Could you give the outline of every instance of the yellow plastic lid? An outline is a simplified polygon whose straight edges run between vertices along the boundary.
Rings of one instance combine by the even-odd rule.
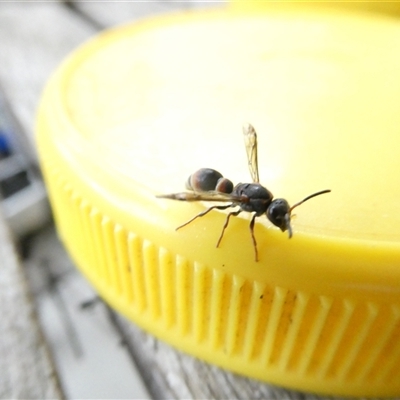
[[[159,17],[105,32],[76,51],[51,79],[42,101],[37,129],[39,152],[60,236],[80,269],[111,305],[154,335],[191,354],[241,374],[296,389],[340,395],[389,396],[400,395],[400,213],[399,157],[400,22],[388,17],[335,10],[286,8],[260,11],[213,10]],[[216,169],[235,182],[251,182],[241,130],[244,122],[249,122],[257,129],[260,181],[275,195],[293,203],[318,190],[331,189],[332,193],[314,198],[296,209],[291,240],[263,216],[256,219],[255,232],[260,260],[256,263],[249,228],[251,214],[243,212],[237,217],[232,217],[219,248],[215,247],[228,211],[215,210],[178,231],[174,229],[211,205],[200,202],[188,203],[156,198],[156,195],[183,191],[187,177],[202,166]]]

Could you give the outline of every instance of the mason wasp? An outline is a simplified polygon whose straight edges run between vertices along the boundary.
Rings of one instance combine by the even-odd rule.
[[[292,238],[293,232],[291,225],[291,212],[297,207],[312,198],[330,192],[329,189],[316,192],[306,197],[292,206],[283,198],[274,199],[270,191],[259,183],[258,156],[257,134],[253,126],[249,124],[243,128],[249,171],[253,183],[239,183],[234,187],[233,183],[216,170],[208,168],[201,168],[189,177],[186,183],[187,192],[160,195],[156,197],[184,201],[206,201],[229,204],[211,206],[175,229],[180,229],[194,221],[194,220],[207,214],[213,209],[224,210],[233,207],[239,207],[234,211],[230,212],[227,216],[216,246],[219,247],[225,231],[232,216],[237,216],[243,211],[253,213],[249,226],[255,254],[255,261],[258,261],[258,255],[257,244],[254,232],[255,219],[265,213],[268,219],[283,232],[288,231],[288,237]]]

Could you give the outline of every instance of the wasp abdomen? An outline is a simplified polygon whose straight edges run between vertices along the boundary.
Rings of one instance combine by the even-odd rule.
[[[223,193],[231,193],[233,189],[233,183],[228,179],[223,177],[221,173],[213,169],[207,168],[202,168],[190,175],[186,183],[186,188],[190,190],[203,192],[210,191],[215,191]]]

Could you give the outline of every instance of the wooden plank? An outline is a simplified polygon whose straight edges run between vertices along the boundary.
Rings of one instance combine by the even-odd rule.
[[[121,346],[121,337],[110,322],[107,310],[98,299],[94,290],[74,266],[57,238],[53,226],[47,226],[30,239],[28,257],[25,261],[26,272],[35,298],[36,308],[57,368],[65,395],[69,399],[150,399],[135,363],[125,346]]]
[[[56,373],[43,336],[38,324],[27,288],[24,276],[3,217],[0,212],[0,313],[1,317],[0,332],[0,398],[14,398],[59,399],[63,398]]]
[[[2,3],[0,9],[0,89],[4,92],[12,111],[34,149],[34,137],[35,117],[41,93],[49,77],[66,55],[91,36],[96,33],[96,29],[80,18],[67,7],[60,2],[12,2]]]

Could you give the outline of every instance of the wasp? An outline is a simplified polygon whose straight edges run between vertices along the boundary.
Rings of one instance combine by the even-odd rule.
[[[207,201],[219,203],[210,207],[175,229],[177,230],[183,228],[198,218],[204,216],[214,209],[223,210],[233,207],[239,207],[234,211],[228,213],[216,246],[218,248],[232,216],[237,216],[243,211],[253,213],[249,226],[255,254],[255,261],[258,261],[258,255],[257,244],[254,232],[255,219],[265,214],[271,223],[280,228],[282,232],[288,231],[288,237],[291,238],[293,234],[291,223],[291,215],[294,208],[315,197],[332,191],[328,189],[316,192],[306,197],[302,200],[290,206],[287,200],[280,198],[275,199],[270,191],[259,183],[258,156],[257,134],[253,126],[249,124],[243,128],[249,171],[253,183],[238,183],[235,187],[232,182],[216,170],[209,168],[202,168],[190,176],[186,183],[187,192],[158,195],[156,197],[184,201]],[[221,203],[228,203],[230,204],[218,205]]]

